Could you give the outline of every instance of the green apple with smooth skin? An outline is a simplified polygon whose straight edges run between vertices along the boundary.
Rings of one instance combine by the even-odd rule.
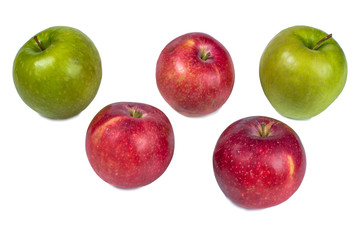
[[[101,60],[97,49],[91,39],[79,30],[70,27],[60,26],[49,28],[37,34],[25,43],[18,52],[15,58],[13,66],[13,78],[17,91],[24,102],[30,107],[41,115],[49,118],[58,119],[62,119],[69,118],[78,114],[86,108],[95,97],[101,82],[102,72]]]
[[[283,116],[294,119],[308,119],[317,115],[323,111],[337,98],[344,88],[347,76],[347,62],[343,51],[338,43],[332,38],[332,34],[328,34],[316,28],[305,26],[295,26],[286,29],[277,34],[269,43],[261,56],[259,72],[261,84],[264,92],[266,96],[274,108]]]

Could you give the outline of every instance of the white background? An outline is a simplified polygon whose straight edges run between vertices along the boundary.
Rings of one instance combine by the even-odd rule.
[[[359,12],[355,1],[245,1],[241,4],[234,1],[129,1],[19,1],[13,0],[0,2],[1,49],[0,62],[1,145],[0,173],[0,240],[37,239],[236,239],[360,239],[359,225],[360,141],[359,96],[360,84],[360,49]],[[238,119],[254,115],[264,115],[283,121],[293,128],[301,138],[307,154],[307,170],[302,185],[289,200],[278,206],[262,210],[246,210],[234,205],[223,195],[214,178],[212,167],[212,155],[217,139],[227,126]],[[33,35],[49,27],[63,25],[78,28],[91,38],[100,52],[103,66],[103,79],[96,98],[81,114],[68,120],[56,121],[43,118],[25,105],[17,94],[12,78],[12,64],[18,49]],[[284,118],[275,111],[263,94],[258,75],[259,60],[266,45],[279,31],[294,25],[309,25],[333,34],[334,39],[342,46],[348,60],[348,78],[343,92],[326,111],[308,121],[298,121]],[[160,109],[169,117],[175,132],[175,151],[171,164],[163,175],[150,185],[134,190],[123,190],[115,188],[102,181],[92,170],[85,153],[85,133],[90,121],[99,110],[108,104],[120,101],[131,101],[148,103]],[[177,113],[163,100],[156,86],[155,69],[157,58],[166,44],[177,36],[194,31],[200,31],[211,35],[222,43],[231,54],[236,72],[234,89],[226,104],[218,111],[206,117],[188,118]]]

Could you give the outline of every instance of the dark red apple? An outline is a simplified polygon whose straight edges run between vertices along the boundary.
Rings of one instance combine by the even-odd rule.
[[[158,109],[149,105],[140,103],[120,102],[111,104],[103,108],[92,120],[88,128],[86,136],[86,150],[87,156],[92,167],[99,177],[108,183],[117,187],[124,188],[134,188],[143,186],[152,182],[161,176],[167,168],[171,161],[174,150],[174,135],[172,126],[166,115]]]
[[[216,145],[213,156],[213,166],[216,179],[221,189],[226,196],[236,204],[242,207],[252,209],[257,209],[266,208],[277,205],[285,201],[294,194],[299,187],[304,177],[306,166],[306,158],[303,146],[297,134],[287,125],[277,120],[271,118],[255,116],[242,119],[235,122],[228,127],[221,135]]]
[[[212,37],[203,33],[188,33],[177,38],[170,42],[162,51],[158,59],[156,69],[156,77],[158,89],[163,97],[170,106],[178,112],[186,116],[200,116],[208,114],[217,110],[227,101],[232,91],[234,83],[234,68],[232,60],[229,53],[222,44]]]

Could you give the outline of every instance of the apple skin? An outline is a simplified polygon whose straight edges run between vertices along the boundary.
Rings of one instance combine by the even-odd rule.
[[[18,93],[24,102],[31,108],[44,117],[56,119],[63,119],[72,117],[78,114],[87,107],[96,95],[101,81],[102,73],[101,60],[98,52],[94,44],[85,34],[78,30],[70,27],[60,26],[49,28],[35,35],[40,45],[39,46],[34,37],[24,44],[18,52],[15,58],[13,66],[13,80]]]
[[[172,126],[166,115],[161,111],[153,106],[141,103],[121,102],[117,102],[109,105],[103,108],[92,120],[88,128],[86,136],[86,151],[88,159],[93,169],[101,179],[110,184],[120,188],[132,188],[141,187],[151,183],[161,176],[171,162],[174,150],[174,134]]]
[[[274,108],[283,116],[294,119],[308,119],[317,115],[326,109],[339,95],[342,91],[345,85],[347,76],[347,62],[343,51],[337,42],[332,38],[325,41],[315,50],[312,49],[319,41],[328,35],[321,30],[306,26],[295,26],[286,29],[277,34],[269,43],[262,54],[260,62],[260,79],[263,90],[266,96]]]
[[[211,36],[203,33],[196,32],[182,35],[170,42],[162,51],[158,59],[156,67],[156,76],[157,86],[162,96],[171,107],[181,114],[192,117],[205,115],[213,112],[220,108],[227,100],[232,92],[235,76],[233,63],[230,55],[223,45]]]
[[[221,135],[216,145],[213,156],[213,167],[216,179],[222,191],[232,202],[241,207],[251,209],[261,209],[271,207],[279,204],[285,201],[294,194],[299,187],[303,179],[306,168],[306,160],[305,151],[299,138],[295,132],[287,125],[277,120],[268,117],[256,116],[241,119],[230,125]]]

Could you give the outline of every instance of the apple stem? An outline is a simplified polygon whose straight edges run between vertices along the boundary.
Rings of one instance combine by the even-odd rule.
[[[206,61],[210,56],[211,55],[210,52],[206,52],[204,49],[202,52],[201,50],[200,58],[204,61]]]
[[[266,128],[266,123],[262,122],[261,125],[261,131],[259,131],[260,136],[263,137],[267,137],[269,135],[269,131],[266,131],[265,126]]]
[[[45,50],[39,41],[37,37],[38,36],[34,36],[34,39],[42,52],[43,51]]]
[[[331,38],[332,36],[332,34],[330,34],[328,35],[322,39],[314,46],[312,50],[317,50],[320,45],[325,41]]]
[[[140,110],[136,109],[138,110],[132,109],[130,109],[129,112],[130,116],[136,118],[142,118],[143,116],[143,114]]]

